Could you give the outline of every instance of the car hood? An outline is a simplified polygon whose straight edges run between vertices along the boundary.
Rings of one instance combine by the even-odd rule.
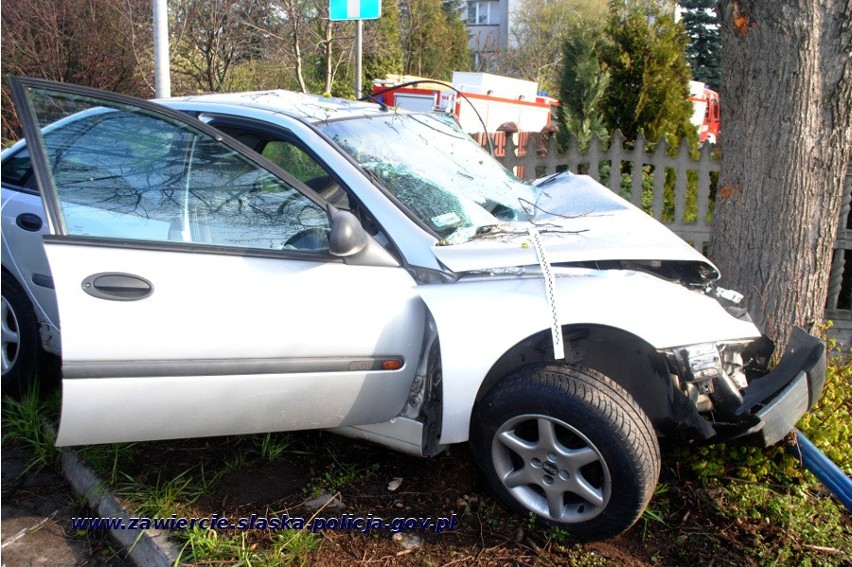
[[[659,222],[588,176],[562,173],[537,181],[540,195],[534,206],[536,211],[533,222],[502,225],[490,233],[461,244],[434,247],[434,252],[439,261],[454,272],[481,271],[538,264],[538,259],[530,241],[529,228],[534,227],[539,231],[547,259],[551,264],[589,262],[618,261],[646,262],[653,266],[668,263],[691,264],[700,271],[706,279],[718,279],[718,269],[705,257]]]

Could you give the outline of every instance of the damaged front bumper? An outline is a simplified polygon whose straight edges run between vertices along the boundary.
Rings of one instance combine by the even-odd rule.
[[[825,345],[818,339],[796,326],[791,335],[785,353],[776,367],[763,377],[753,380],[743,394],[743,403],[736,413],[740,415],[752,414],[760,421],[735,437],[754,434],[763,446],[769,446],[782,440],[795,426],[797,422],[820,398],[825,381],[826,369]]]
[[[719,441],[752,435],[755,440],[766,447],[779,442],[794,428],[796,423],[820,398],[824,384],[826,369],[825,346],[820,340],[799,328],[794,328],[783,357],[772,371],[766,372],[766,368],[775,346],[766,336],[744,346],[718,346],[711,343],[683,347],[669,352],[670,366],[679,377],[678,382],[684,400],[689,400],[690,410],[679,404],[680,411],[674,411],[677,423],[701,438]]]

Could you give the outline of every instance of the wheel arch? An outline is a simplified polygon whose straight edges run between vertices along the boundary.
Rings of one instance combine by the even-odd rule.
[[[567,362],[580,365],[598,371],[616,382],[632,396],[649,418],[658,433],[665,431],[671,426],[671,412],[670,403],[672,387],[666,363],[662,355],[645,340],[623,329],[595,324],[571,324],[562,326]],[[550,329],[534,334],[520,341],[502,355],[493,365],[480,385],[476,398],[477,402],[498,384],[521,368],[531,364],[554,361]]]

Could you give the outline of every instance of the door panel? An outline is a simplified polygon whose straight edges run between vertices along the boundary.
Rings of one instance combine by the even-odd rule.
[[[293,177],[192,118],[135,99],[42,81],[18,80],[12,83],[39,183],[55,234],[44,241],[56,288],[63,339],[63,403],[58,445],[329,427],[382,422],[396,416],[406,402],[418,360],[426,314],[411,277],[402,267],[349,266],[328,254],[328,222],[323,203]]]
[[[46,247],[56,281],[63,335],[63,403],[59,445],[330,427],[386,421],[399,413],[407,398],[419,352],[425,313],[409,275],[400,268],[359,267],[340,264],[71,244],[50,239]],[[138,275],[152,283],[152,296],[138,301],[110,301],[89,296],[81,284],[92,273],[107,271]],[[404,362],[399,370],[381,370],[380,362],[394,358]]]

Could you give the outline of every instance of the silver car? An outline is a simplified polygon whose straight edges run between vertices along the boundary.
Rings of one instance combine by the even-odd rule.
[[[429,115],[404,112],[384,106],[277,91],[203,96],[147,102],[95,90],[16,77],[11,85],[27,141],[2,152],[3,388],[31,380],[42,349],[62,355],[62,412],[57,444],[70,445],[320,428],[374,441],[414,455],[434,456],[452,444],[469,442],[492,492],[509,508],[566,529],[580,539],[611,538],[634,524],[652,496],[661,465],[657,436],[720,440],[754,434],[766,445],[779,441],[820,396],[825,374],[824,348],[818,340],[797,329],[777,369],[767,372],[772,346],[737,305],[739,294],[716,287],[716,266],[658,223],[588,177],[561,172],[527,184],[507,172],[457,127]]]

